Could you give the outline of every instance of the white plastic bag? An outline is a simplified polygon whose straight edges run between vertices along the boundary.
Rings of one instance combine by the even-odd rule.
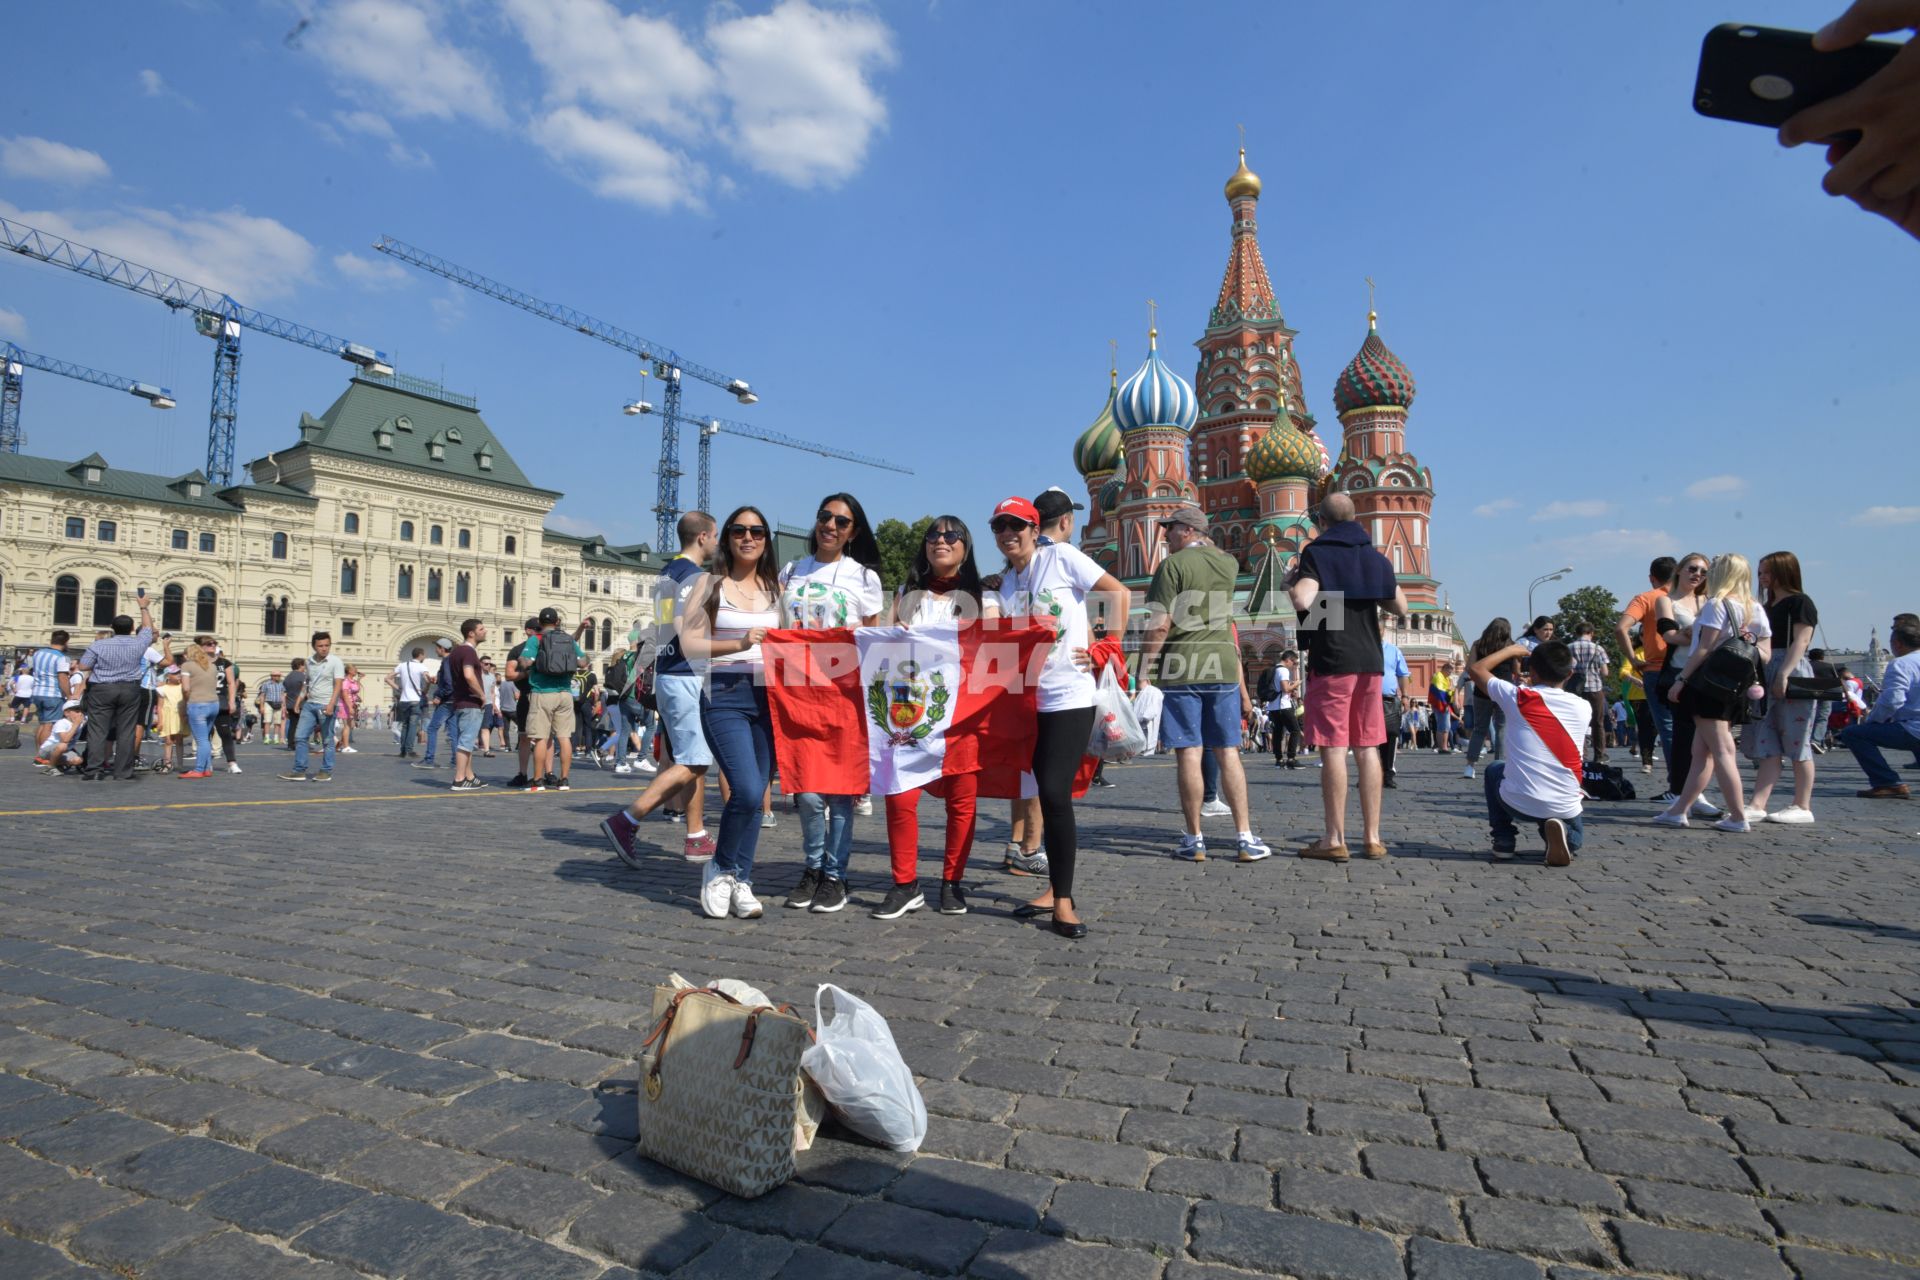
[[[821,984],[816,993],[816,1043],[802,1052],[801,1067],[821,1091],[833,1111],[853,1132],[896,1151],[916,1152],[927,1133],[927,1112],[911,1072],[897,1048],[885,1019],[870,1005],[835,985]],[[831,992],[833,1013],[830,1021],[822,1011],[821,998]]]
[[[1114,666],[1103,667],[1097,682],[1094,708],[1096,713],[1087,753],[1108,761],[1120,762],[1131,759],[1146,750],[1147,739],[1138,715],[1120,683]]]

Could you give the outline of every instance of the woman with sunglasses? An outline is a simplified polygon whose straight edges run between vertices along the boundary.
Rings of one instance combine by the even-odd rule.
[[[1007,566],[988,597],[1007,618],[1033,618],[1055,626],[1059,633],[1041,672],[1037,694],[1037,734],[1032,771],[1037,790],[1049,867],[1050,891],[1013,912],[1020,919],[1050,913],[1054,932],[1069,939],[1085,938],[1088,930],[1075,909],[1074,884],[1077,836],[1073,805],[1073,781],[1091,737],[1094,720],[1095,679],[1081,660],[1091,641],[1087,601],[1099,597],[1109,633],[1124,635],[1130,597],[1121,583],[1092,559],[1066,542],[1038,543],[1038,514],[1032,502],[1015,495],[995,508],[990,527]]]
[[[786,626],[798,629],[822,629],[871,625],[877,621],[884,604],[878,543],[860,504],[851,494],[835,493],[820,502],[808,543],[808,555],[786,565],[778,574]],[[797,795],[805,860],[804,874],[785,900],[786,907],[828,913],[841,910],[846,904],[846,880],[855,803],[861,797],[804,793]]]
[[[894,602],[894,621],[905,628],[1000,616],[996,603],[983,599],[983,583],[977,567],[970,530],[957,516],[943,515],[933,519]],[[968,910],[961,882],[973,842],[977,809],[978,775],[960,773],[940,781],[937,792],[946,805],[946,834],[939,909],[942,914],[962,915]],[[922,787],[886,797],[886,818],[894,884],[883,903],[870,913],[876,919],[893,919],[926,905],[916,877],[919,846],[918,807]]]
[[[1706,603],[1709,559],[1701,553],[1689,553],[1678,562],[1664,597],[1655,602],[1655,631],[1670,644],[1667,660],[1654,689],[1648,692],[1649,701],[1656,697],[1671,706],[1673,737],[1667,759],[1668,785],[1665,794],[1655,798],[1657,803],[1672,804],[1686,788],[1692,761],[1697,722],[1690,703],[1671,701],[1671,691],[1692,653],[1696,618]],[[1691,816],[1711,820],[1722,816],[1719,809],[1701,798],[1689,810]],[[1702,791],[1713,782],[1713,758],[1708,756]]]
[[[773,748],[766,690],[760,678],[762,662],[759,646],[767,631],[780,625],[779,586],[771,564],[769,522],[758,509],[747,505],[734,511],[722,525],[719,574],[704,574],[693,587],[680,641],[685,655],[706,672],[706,687],[700,698],[703,734],[730,786],[712,859],[703,865],[700,901],[708,917],[754,919],[764,913],[750,886],[760,829],[760,804],[772,772]]]

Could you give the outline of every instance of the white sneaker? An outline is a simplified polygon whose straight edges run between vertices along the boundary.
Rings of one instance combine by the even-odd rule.
[[[1216,799],[1202,803],[1199,812],[1204,817],[1220,817],[1231,816],[1232,811],[1224,801]]]
[[[1469,763],[1464,767],[1463,777],[1467,779],[1472,779],[1476,777],[1475,765]]]
[[[1653,767],[1651,763],[1642,765],[1641,772],[1644,775],[1651,775],[1653,772]]]
[[[1689,816],[1705,819],[1717,819],[1725,815],[1723,810],[1702,799],[1695,801],[1689,811]]]
[[[242,773],[241,767],[235,762],[230,762],[227,771],[231,774],[238,774]]]
[[[342,754],[356,754],[358,753],[357,749],[350,746],[340,747],[338,751]]]
[[[722,870],[716,860],[703,864],[700,896],[703,912],[710,918],[719,919],[728,917],[732,910],[734,889],[736,881],[732,875]]]
[[[853,812],[859,816],[872,816],[874,810],[871,795],[863,795],[857,799],[853,807]]]
[[[763,913],[762,905],[752,892],[750,884],[728,877],[731,882],[731,906],[733,914],[740,919],[756,919],[761,917]]]
[[[626,763],[618,763],[613,770],[615,774],[624,776],[632,774],[632,767]]]
[[[1663,811],[1653,816],[1652,821],[1653,825],[1674,828],[1686,828],[1690,826],[1689,818],[1685,815],[1676,815]]]
[[[1795,806],[1791,806],[1766,816],[1764,820],[1768,822],[1791,825],[1813,825],[1816,820],[1811,811]]]
[[[1721,819],[1713,824],[1713,829],[1724,832],[1741,833],[1751,832],[1751,823],[1746,820],[1736,820],[1729,816]]]
[[[658,767],[653,761],[646,759],[641,759],[636,766],[639,771],[644,773],[651,774],[657,773]]]

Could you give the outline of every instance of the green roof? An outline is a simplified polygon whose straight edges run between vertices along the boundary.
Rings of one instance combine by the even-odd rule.
[[[594,563],[645,569],[659,569],[664,559],[655,555],[646,543],[621,546],[611,545],[599,534],[578,535],[547,527],[542,530],[544,541],[548,544],[569,545],[580,549],[583,560]]]
[[[169,477],[114,468],[96,452],[76,463],[12,453],[0,453],[0,482],[11,482],[80,493],[229,514],[240,504],[217,493],[201,471],[195,471],[179,476]],[[91,484],[84,478],[88,467],[100,468],[100,481]],[[199,497],[192,496],[189,487],[197,482],[201,487]]]
[[[472,481],[558,495],[558,491],[542,489],[532,484],[470,402],[447,400],[425,389],[404,388],[356,375],[347,389],[319,418],[302,414],[300,444],[317,450]]]

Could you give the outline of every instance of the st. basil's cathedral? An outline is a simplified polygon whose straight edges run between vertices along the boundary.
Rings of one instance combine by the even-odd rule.
[[[1240,152],[1239,167],[1224,187],[1232,217],[1230,259],[1198,348],[1196,375],[1191,385],[1165,364],[1151,330],[1146,362],[1123,382],[1113,370],[1106,406],[1073,445],[1074,464],[1088,484],[1082,548],[1140,593],[1167,550],[1158,523],[1179,506],[1196,505],[1206,514],[1214,544],[1239,559],[1241,570],[1236,600],[1241,646],[1251,672],[1270,666],[1281,651],[1295,646],[1295,616],[1283,583],[1299,551],[1316,533],[1311,513],[1319,500],[1336,489],[1347,491],[1376,545],[1391,561],[1413,610],[1411,618],[1382,632],[1402,648],[1414,676],[1406,693],[1421,697],[1438,662],[1462,657],[1463,646],[1430,560],[1432,473],[1407,451],[1405,433],[1415,389],[1413,375],[1381,339],[1372,311],[1363,345],[1334,383],[1334,402],[1342,431],[1337,459],[1320,438],[1292,348],[1297,331],[1287,327],[1260,251],[1255,213],[1262,186]]]

